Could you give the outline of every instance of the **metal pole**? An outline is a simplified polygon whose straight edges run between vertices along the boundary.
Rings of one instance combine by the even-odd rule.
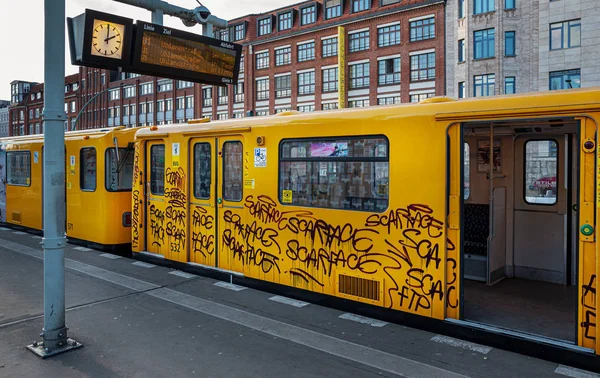
[[[151,14],[152,14],[151,19],[153,24],[163,25],[163,11],[159,9],[154,9],[156,10],[153,10]]]
[[[65,167],[64,124],[66,117],[64,110],[65,44],[65,0],[45,0],[44,8],[45,14],[44,47],[44,76],[45,86],[43,120],[44,126],[43,199],[43,224],[44,236],[42,243],[44,250],[44,325],[42,334],[43,344],[35,342],[27,348],[44,358],[81,346],[81,344],[67,338],[67,328],[65,324],[65,290],[64,257],[66,240],[65,235]]]
[[[74,122],[70,129],[72,131],[76,130],[77,123],[84,111],[90,103],[91,103],[97,98],[104,93],[115,88],[107,87],[93,96],[90,100],[88,100],[80,110],[77,115]],[[123,83],[120,83],[121,87],[123,86]]]

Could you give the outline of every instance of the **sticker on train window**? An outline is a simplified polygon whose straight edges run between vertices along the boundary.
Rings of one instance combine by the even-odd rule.
[[[292,190],[283,190],[282,198],[282,202],[285,203],[292,203],[293,201],[293,197]]]
[[[348,143],[341,142],[329,142],[327,143],[311,143],[311,157],[343,157],[348,156]]]
[[[266,167],[267,165],[267,149],[265,148],[255,148],[254,153],[254,167]]]

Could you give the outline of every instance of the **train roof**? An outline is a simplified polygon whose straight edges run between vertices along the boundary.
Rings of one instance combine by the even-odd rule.
[[[459,100],[447,97],[433,97],[420,102],[362,108],[351,108],[303,113],[296,111],[289,111],[269,116],[213,121],[206,119],[191,121],[187,123],[151,127],[137,130],[136,139],[146,139],[158,137],[167,133],[200,134],[228,134],[247,131],[251,128],[291,125],[317,125],[326,120],[330,123],[345,123],[353,121],[398,118],[406,118],[418,116],[431,116],[438,120],[451,119],[469,119],[482,120],[501,117],[509,118],[520,115],[536,116],[556,112],[559,107],[562,114],[588,112],[600,109],[600,87],[544,92],[534,92],[526,94],[471,98]]]
[[[103,137],[112,133],[134,133],[138,130],[130,128],[129,129],[122,126],[114,127],[96,129],[69,131],[65,132],[65,140],[71,140],[80,137],[88,136],[91,138],[96,138]],[[44,141],[44,134],[35,134],[33,135],[17,136],[0,138],[0,144],[11,144],[34,143],[40,143]]]

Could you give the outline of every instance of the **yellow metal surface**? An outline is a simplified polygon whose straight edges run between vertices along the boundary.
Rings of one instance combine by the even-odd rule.
[[[279,117],[264,117],[159,127],[166,149],[165,168],[178,169],[176,177],[165,171],[165,192],[169,193],[161,204],[154,204],[163,214],[152,214],[152,196],[148,194],[148,161],[154,133],[146,128],[137,132],[134,198],[141,202],[132,208],[139,221],[132,231],[134,252],[151,251],[177,261],[190,261],[240,272],[250,277],[439,319],[459,317],[460,279],[460,198],[461,192],[460,123],[488,119],[501,120],[590,114],[594,118],[600,118],[600,89],[583,89],[574,91],[439,102],[310,113]],[[291,205],[296,194],[279,191],[279,147],[282,140],[288,138],[319,138],[370,135],[386,135],[389,143],[389,206],[384,212],[376,213]],[[591,336],[598,332],[595,326],[597,257],[596,240],[580,240],[580,303],[585,300],[586,306],[580,305],[579,345],[598,349]],[[227,166],[220,155],[226,142],[238,140],[243,143],[243,181],[239,184],[243,194],[241,202],[223,201],[223,171]],[[210,199],[199,201],[193,195],[194,179],[192,145],[199,141],[209,142],[214,149],[211,165],[214,170]],[[595,184],[595,157],[592,153],[591,160],[582,156],[580,193],[581,203],[600,202]],[[264,142],[264,159],[258,166],[254,160],[259,135]],[[176,168],[170,155],[174,143],[179,143],[181,156]],[[156,240],[154,227],[164,227],[164,239],[160,239],[160,249],[152,245]],[[584,137],[595,138],[595,123],[586,123]],[[182,212],[166,211],[175,199]],[[194,213],[197,205],[203,208],[204,222]],[[596,219],[591,218],[592,225],[596,228]],[[590,309],[588,319],[583,309]],[[214,239],[214,251],[209,241]]]
[[[109,192],[106,188],[106,167],[105,163],[106,149],[115,147],[113,137],[117,138],[119,147],[124,148],[132,141],[136,130],[120,127],[100,130],[65,132],[66,168],[66,216],[67,220],[66,231],[68,237],[99,244],[107,245],[128,244],[131,239],[131,230],[123,225],[123,214],[131,209],[131,191]],[[31,186],[19,186],[7,185],[7,222],[42,231],[42,210],[43,134],[11,138],[6,151],[31,151]],[[96,191],[82,191],[80,187],[80,150],[87,147],[96,148]],[[20,222],[10,222],[13,214],[20,214]]]

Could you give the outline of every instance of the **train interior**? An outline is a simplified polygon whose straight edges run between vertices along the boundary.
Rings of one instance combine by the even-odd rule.
[[[532,336],[554,339],[570,343],[576,343],[577,291],[577,223],[579,136],[579,122],[573,119],[559,119],[469,123],[463,124],[464,173],[464,198],[462,218],[462,254],[463,294],[462,319],[498,329],[515,331]]]

